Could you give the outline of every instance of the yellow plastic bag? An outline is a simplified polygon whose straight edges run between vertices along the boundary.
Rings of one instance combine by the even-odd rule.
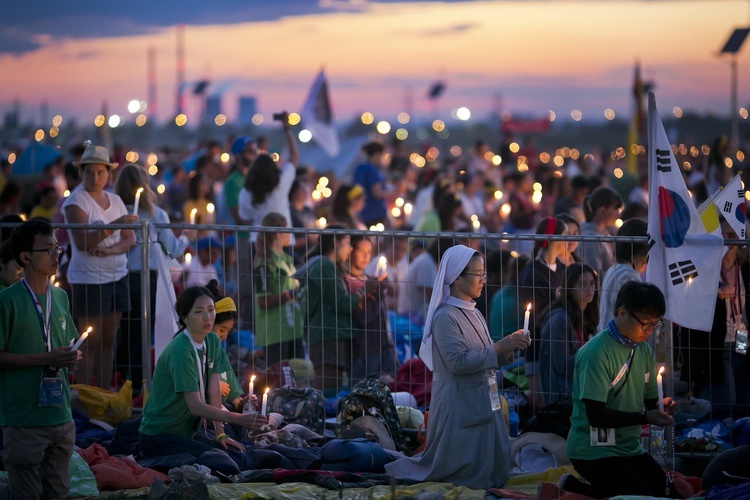
[[[133,406],[132,389],[132,382],[128,379],[118,392],[114,393],[97,387],[81,384],[75,384],[71,386],[71,392],[76,391],[80,401],[86,409],[87,416],[91,419],[101,420],[113,425],[130,418]]]

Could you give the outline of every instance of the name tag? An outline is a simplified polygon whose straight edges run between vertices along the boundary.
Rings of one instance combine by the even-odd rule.
[[[502,411],[502,405],[499,398],[496,372],[493,370],[488,370],[487,374],[487,378],[489,391],[490,402],[491,402],[492,411]]]
[[[615,435],[615,430],[612,428],[590,427],[590,442],[591,446],[616,446]]]
[[[38,405],[41,407],[54,407],[62,405],[63,386],[61,377],[43,377],[40,382],[38,401]]]

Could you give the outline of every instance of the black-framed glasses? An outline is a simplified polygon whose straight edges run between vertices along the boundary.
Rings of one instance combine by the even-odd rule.
[[[641,320],[632,312],[630,312],[631,317],[633,317],[640,325],[642,331],[646,331],[653,330],[660,328],[664,325],[664,321],[660,319],[656,323],[645,322]]]
[[[487,280],[487,274],[486,272],[476,273],[465,272],[461,274],[468,275],[470,275],[478,277],[481,279]]]
[[[38,249],[31,249],[30,252],[45,252],[51,257],[55,256],[59,256],[64,252],[64,248],[63,247],[58,245],[59,246],[48,247],[50,248]]]

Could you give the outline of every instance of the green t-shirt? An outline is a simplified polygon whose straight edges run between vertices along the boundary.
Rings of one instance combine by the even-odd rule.
[[[573,413],[571,419],[571,429],[568,436],[566,450],[569,457],[582,460],[591,460],[619,456],[634,456],[644,453],[640,439],[641,425],[615,428],[615,446],[591,446],[591,433],[583,398],[606,403],[606,408],[627,412],[643,412],[645,399],[657,399],[657,391],[654,353],[650,345],[641,342],[635,350],[629,370],[611,390],[610,385],[630,356],[631,350],[617,343],[606,330],[598,334],[577,352],[575,362],[573,388]]]
[[[38,402],[40,381],[43,371],[43,366],[34,366],[17,370],[0,370],[0,426],[23,427],[37,427],[57,425],[68,422],[72,419],[69,387],[67,379],[68,369],[61,369],[58,373],[62,380],[63,390],[62,405],[57,407],[39,407]],[[20,354],[37,354],[47,351],[36,306],[20,280],[0,293],[0,349],[5,352]],[[67,293],[59,288],[51,287],[52,309],[50,313],[51,347],[54,349],[69,345],[70,341],[78,336],[70,312]],[[46,294],[36,295],[43,309],[46,312]]]
[[[296,289],[296,282],[293,277],[295,270],[292,257],[285,253],[278,253],[271,251],[268,259],[262,264],[255,268],[254,273],[256,303],[255,308],[255,345],[263,347],[303,338],[303,319],[296,300],[291,300],[273,308],[263,309],[257,304],[259,298],[271,295],[277,295],[286,290]]]
[[[238,208],[239,204],[239,194],[244,185],[245,176],[239,169],[235,169],[227,178],[224,183],[223,193],[227,209]],[[240,238],[249,238],[249,232],[238,232],[237,237]],[[239,224],[239,221],[233,220],[232,224]]]
[[[191,438],[196,429],[199,419],[191,414],[182,392],[200,392],[199,372],[195,349],[190,339],[183,330],[174,337],[159,357],[152,380],[152,389],[143,413],[140,432],[147,435],[170,434],[187,438]],[[206,354],[202,349],[197,351],[200,357],[206,356],[206,373],[204,377],[204,386],[207,390],[211,374],[218,374],[231,370],[230,364],[217,336],[212,332],[205,337]]]
[[[237,398],[243,396],[243,391],[235,374],[233,370],[229,370],[221,373],[220,376],[221,381],[229,384],[230,390],[226,397],[223,398],[223,402],[227,403],[231,403]]]
[[[348,294],[336,265],[328,257],[321,257],[308,263],[305,275],[306,282],[302,309],[303,317],[307,320],[308,338],[308,344],[313,345],[325,341],[355,339],[360,334],[352,329],[351,316],[356,313],[361,294]]]

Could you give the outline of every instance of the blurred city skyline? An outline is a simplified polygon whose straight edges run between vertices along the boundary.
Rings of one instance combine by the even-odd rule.
[[[3,76],[0,113],[10,111],[17,102],[22,122],[37,122],[61,114],[64,122],[74,118],[81,124],[92,123],[106,101],[108,113],[134,119],[127,107],[131,99],[149,101],[148,52],[153,49],[155,65],[151,109],[160,123],[174,118],[177,107],[177,25],[184,25],[184,108],[192,125],[203,108],[203,97],[220,98],[221,111],[231,121],[236,119],[240,97],[254,96],[257,110],[268,119],[279,110],[300,111],[315,75],[323,67],[327,73],[333,110],[340,124],[363,112],[372,112],[377,120],[393,120],[404,110],[417,120],[449,116],[452,109],[465,106],[480,120],[501,111],[541,118],[552,110],[559,120],[571,120],[571,112],[578,109],[584,121],[605,121],[604,110],[611,109],[618,120],[630,118],[634,65],[640,61],[644,81],[653,82],[663,116],[677,106],[684,110],[729,116],[730,60],[718,54],[733,28],[748,26],[748,2],[739,0],[694,1],[630,0],[607,2],[556,0],[500,1],[442,1],[292,0],[273,2],[258,0],[224,0],[210,4],[166,1],[153,5],[140,1],[115,6],[87,0],[73,4],[9,0],[11,16],[0,22],[0,72]],[[747,107],[750,72],[745,49],[739,52],[739,106]],[[428,90],[438,81],[446,86],[439,98],[428,100]],[[202,96],[193,95],[196,83],[209,81]]]

